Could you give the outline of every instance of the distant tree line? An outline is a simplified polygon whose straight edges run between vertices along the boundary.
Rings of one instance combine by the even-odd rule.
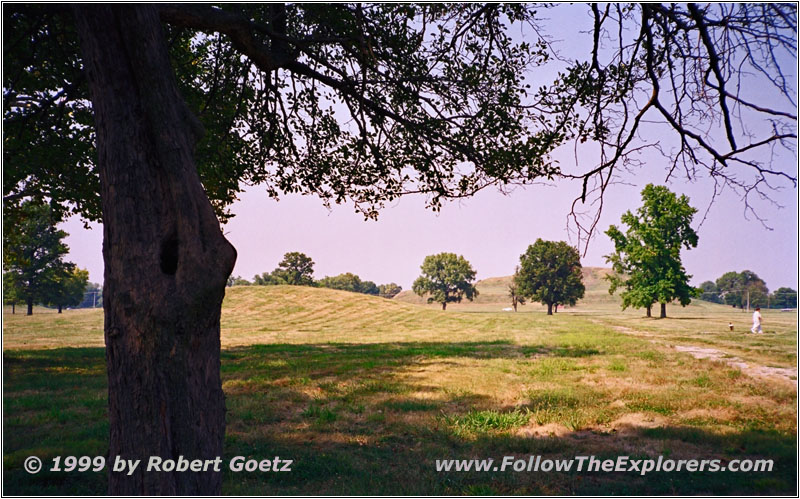
[[[290,252],[285,254],[283,258],[272,272],[267,272],[254,276],[253,280],[249,281],[239,276],[231,276],[228,280],[228,286],[269,285],[295,285],[321,287],[391,298],[402,291],[402,287],[394,283],[378,285],[371,281],[364,281],[357,275],[349,272],[333,276],[328,276],[316,281],[313,276],[314,261],[302,252]]]
[[[751,270],[745,270],[741,272],[726,272],[715,281],[705,281],[700,286],[700,299],[713,303],[726,304],[736,308],[754,307],[779,309],[790,308],[797,308],[797,291],[787,287],[781,287],[770,293],[765,282]]]

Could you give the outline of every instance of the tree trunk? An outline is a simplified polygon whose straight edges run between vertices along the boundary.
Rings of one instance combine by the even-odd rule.
[[[15,302],[13,302],[11,303],[12,311],[12,315],[16,314],[15,313]]]
[[[32,298],[28,298],[26,301],[27,307],[27,311],[26,315],[32,315],[33,313],[33,300]]]
[[[553,304],[549,303],[547,305],[547,315],[552,315],[553,313]]]
[[[442,305],[442,310],[446,310],[447,302],[443,302]]]
[[[62,312],[62,305],[59,304],[58,307],[58,313],[61,314]]]
[[[201,184],[193,158],[194,146],[203,130],[181,99],[170,65],[163,30],[155,8],[146,4],[83,4],[74,7],[95,119],[103,221],[104,286],[103,290],[110,429],[109,458],[143,459],[133,474],[109,472],[109,493],[113,495],[215,495],[221,493],[221,472],[144,472],[149,456],[167,459],[212,459],[222,456],[225,420],[224,398],[220,376],[220,316],[226,281],[234,265],[236,252],[220,232],[219,224]]]
[[[515,312],[517,312],[517,303],[516,301],[512,303],[514,311]]]
[[[651,304],[646,307],[646,316],[647,318],[651,318],[652,316],[652,311],[651,313],[652,308],[652,304]]]
[[[665,318],[667,317],[666,312],[666,303],[661,303],[660,306],[660,318]]]
[[[554,304],[554,313],[557,313],[558,311],[559,304],[558,306],[558,304]]]

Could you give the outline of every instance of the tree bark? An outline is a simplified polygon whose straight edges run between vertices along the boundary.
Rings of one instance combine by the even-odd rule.
[[[447,302],[443,302],[442,305],[442,310],[446,310],[446,308]]]
[[[58,305],[58,313],[61,314],[62,312],[62,305]]]
[[[15,313],[15,302],[13,302],[11,303],[12,311],[12,315],[16,314]]]
[[[660,306],[660,318],[665,318],[667,317],[666,312],[666,303],[661,303]]]
[[[651,318],[652,316],[652,304],[651,304],[646,307],[646,316],[647,318]]]
[[[547,315],[553,315],[553,304],[551,303],[547,303]]]
[[[109,473],[109,493],[113,495],[213,495],[221,493],[221,472],[144,472],[149,456],[171,459],[213,459],[222,455],[225,419],[224,399],[220,376],[220,316],[226,281],[234,265],[236,252],[220,232],[219,224],[201,184],[193,157],[194,146],[203,130],[181,98],[170,65],[164,33],[154,6],[145,4],[83,4],[74,7],[95,119],[103,221],[104,286],[103,290],[110,429],[109,458],[143,459],[133,474]]]
[[[32,315],[33,313],[33,300],[32,298],[28,298],[26,301],[27,307],[27,311],[26,315]]]

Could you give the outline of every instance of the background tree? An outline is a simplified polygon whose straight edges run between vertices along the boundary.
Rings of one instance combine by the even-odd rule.
[[[741,306],[742,302],[742,289],[744,288],[744,284],[742,281],[742,276],[737,272],[731,271],[725,273],[717,279],[716,284],[722,299],[725,303],[734,307]]]
[[[227,285],[228,287],[237,286],[248,286],[252,284],[251,282],[245,279],[240,276],[231,276],[228,278]]]
[[[378,285],[372,281],[363,281],[361,287],[361,291],[360,292],[365,294],[372,295],[378,295],[380,291]]]
[[[310,286],[314,284],[313,273],[314,262],[310,257],[300,252],[290,252],[285,254],[278,266],[272,273],[273,278],[289,285]]]
[[[556,60],[536,24],[536,6],[524,4],[314,4],[194,5],[190,4],[60,5],[4,5],[4,216],[29,198],[47,199],[59,210],[103,220],[110,421],[110,453],[134,460],[149,456],[213,458],[223,453],[224,402],[219,375],[207,366],[219,366],[219,317],[226,281],[235,263],[235,252],[219,230],[218,220],[243,184],[263,183],[271,194],[297,192],[318,194],[327,203],[352,199],[362,213],[373,218],[384,203],[406,193],[425,193],[434,209],[444,200],[468,196],[490,185],[506,186],[560,175],[581,180],[580,201],[608,186],[616,166],[629,166],[640,124],[661,120],[680,143],[669,171],[685,171],[690,178],[702,167],[716,180],[751,195],[781,181],[795,182],[793,167],[784,170],[752,158],[772,158],[775,147],[792,151],[796,118],[793,93],[777,61],[796,56],[796,8],[793,4],[716,6],[640,4],[592,6],[594,46],[564,72],[533,71],[537,66]],[[111,493],[220,493],[220,474],[163,474],[149,480],[140,472],[109,475]],[[568,140],[595,142],[603,147],[603,163],[577,173],[563,174],[548,153]],[[738,74],[758,73],[778,94],[744,92]],[[707,132],[710,120],[723,123],[727,140],[716,144]],[[530,92],[525,75],[559,74],[555,83],[535,81]],[[152,337],[144,350],[133,338],[146,329]],[[635,39],[611,40],[610,51],[600,45],[616,32]],[[534,23],[531,37],[510,37]],[[194,331],[192,349],[185,344],[186,330]],[[132,407],[129,392],[146,394]],[[185,424],[200,406],[203,417]],[[153,432],[127,432],[132,427],[154,428]],[[736,128],[738,108],[747,114]],[[766,132],[753,131],[757,121]]]
[[[716,283],[712,281],[704,281],[699,287],[700,292],[699,299],[710,302],[715,303],[722,303]]]
[[[392,298],[398,294],[402,291],[402,287],[393,282],[388,284],[382,284],[378,286],[379,296],[386,298]]]
[[[514,278],[514,282],[520,295],[530,299],[547,305],[547,314],[552,315],[554,305],[561,304],[575,305],[578,299],[584,296],[585,288],[582,281],[582,267],[580,263],[580,256],[577,249],[562,241],[557,242],[538,239],[520,257],[520,266]]]
[[[263,274],[255,274],[252,281],[254,285],[264,286],[265,285],[278,285],[287,284],[281,278],[274,276],[272,272],[264,272]]]
[[[349,272],[330,277],[331,276],[327,276],[317,282],[318,286],[334,289],[361,293],[363,284],[359,276]]]
[[[78,306],[80,308],[94,308],[103,306],[102,299],[102,285],[97,283],[88,283],[84,291],[83,299]]]
[[[657,302],[661,304],[660,318],[666,318],[666,304],[677,299],[682,306],[687,306],[698,291],[687,283],[692,276],[687,275],[681,261],[681,248],[689,249],[697,246],[698,236],[690,224],[697,210],[690,206],[688,197],[684,195],[678,197],[665,187],[648,184],[642,191],[643,204],[634,214],[629,211],[622,215],[621,220],[628,227],[625,234],[612,224],[606,233],[615,245],[615,252],[606,258],[616,272],[606,277],[612,282],[608,292],[613,294],[619,287],[625,290],[621,293],[623,310],[630,306],[637,308],[646,307],[649,318],[651,305]]]
[[[430,255],[425,258],[421,267],[422,275],[415,280],[412,286],[413,292],[420,296],[428,296],[427,303],[442,303],[442,310],[446,310],[447,303],[460,303],[463,297],[471,301],[479,294],[472,284],[476,274],[468,261],[462,256],[447,252],[434,255]]]
[[[11,305],[12,314],[15,314],[15,310],[16,304],[20,302],[21,300],[17,293],[18,285],[15,279],[15,274],[8,272],[3,272],[3,305]]]
[[[88,282],[89,275],[88,270],[79,269],[73,264],[66,264],[52,272],[48,277],[49,284],[44,303],[49,306],[58,308],[58,313],[62,313],[63,307],[72,307],[77,306],[83,301],[84,295]]]
[[[518,277],[519,273],[519,266],[516,266],[515,273],[510,284],[508,286],[508,293],[511,300],[513,309],[516,313],[518,305],[525,305],[525,298],[520,292],[519,286],[517,282]]]
[[[14,286],[14,296],[27,304],[27,315],[32,315],[34,304],[46,301],[52,291],[54,276],[64,269],[63,256],[67,254],[69,248],[61,241],[68,234],[56,228],[56,221],[53,217],[49,206],[26,200],[20,207],[13,218],[4,220],[3,243],[3,260],[4,270],[9,276],[7,282]]]
[[[734,307],[746,308],[749,302],[751,308],[755,306],[766,307],[768,294],[768,289],[765,282],[753,272],[748,270],[740,272],[731,271],[725,273],[717,279],[716,284],[722,298],[725,303]]]
[[[797,308],[797,291],[791,288],[785,287],[781,287],[774,291],[771,301],[771,306],[774,308]]]
[[[267,272],[254,276],[253,281],[253,285],[298,285],[311,286],[316,285],[313,276],[313,269],[314,263],[312,259],[306,255],[300,252],[290,252],[285,254],[283,258],[272,272]]]
[[[316,282],[316,285],[328,288],[373,295],[380,295],[380,287],[371,281],[362,281],[359,276],[349,272],[335,276],[327,276]]]

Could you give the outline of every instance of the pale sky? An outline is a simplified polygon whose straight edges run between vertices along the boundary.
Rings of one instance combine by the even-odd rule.
[[[268,198],[261,188],[250,188],[232,208],[236,216],[222,229],[239,252],[234,274],[251,280],[254,274],[273,270],[285,252],[302,251],[314,259],[316,278],[350,271],[377,283],[395,282],[407,289],[419,274],[419,267],[426,255],[446,251],[464,255],[477,271],[479,279],[511,274],[523,251],[539,237],[549,240],[568,240],[566,229],[567,213],[578,186],[564,184],[557,187],[531,186],[506,195],[493,191],[485,191],[468,200],[447,204],[439,214],[424,209],[424,199],[418,196],[404,198],[383,210],[378,221],[366,221],[348,205],[335,206],[329,212],[317,197],[292,195],[277,201]],[[797,289],[798,264],[797,191],[793,189],[778,194],[777,199],[786,207],[780,210],[764,205],[761,213],[775,229],[770,231],[757,221],[744,219],[742,201],[727,192],[715,202],[705,223],[699,230],[699,246],[683,253],[683,260],[695,286],[706,280],[714,280],[726,271],[752,270],[765,280],[771,291],[783,285]],[[638,208],[642,186],[663,176],[663,169],[655,166],[627,180],[635,185],[614,185],[608,194],[600,229],[582,262],[584,266],[606,266],[603,256],[613,251],[612,243],[603,233],[611,223],[619,225],[619,217],[625,210]],[[61,226],[69,233],[70,260],[87,269],[93,282],[102,281],[102,226],[86,232],[78,220],[74,218]],[[711,184],[674,182],[668,185],[671,190],[689,195],[693,206],[704,212],[710,193]]]
[[[273,270],[285,252],[302,251],[314,259],[316,279],[349,271],[380,284],[394,281],[409,290],[425,255],[446,251],[463,255],[476,269],[479,279],[511,274],[527,246],[538,238],[568,241],[566,222],[571,202],[578,193],[579,185],[563,182],[555,186],[536,185],[518,189],[508,196],[487,190],[470,199],[445,205],[439,214],[424,209],[424,199],[418,196],[406,197],[382,210],[378,221],[366,221],[348,205],[335,206],[329,212],[317,197],[285,196],[278,202],[267,197],[261,186],[245,191],[231,210],[237,215],[222,229],[239,253],[234,273],[250,280],[254,274]],[[784,209],[778,209],[768,203],[758,203],[759,213],[774,230],[769,230],[756,220],[744,218],[744,204],[732,191],[725,192],[717,199],[699,233],[699,247],[683,253],[683,262],[695,285],[715,279],[727,271],[752,270],[765,280],[771,291],[783,285],[797,289],[798,271],[798,189],[789,187],[771,195]],[[664,184],[667,160],[650,151],[641,157],[647,166],[622,178],[625,184],[613,186],[607,193],[605,209],[596,235],[582,261],[584,266],[606,266],[603,256],[613,251],[610,241],[603,233],[611,223],[619,225],[620,215],[627,209],[635,210],[640,204],[640,191],[649,182]],[[70,260],[89,270],[91,282],[102,282],[101,226],[87,232],[75,217],[61,226],[69,233]],[[586,4],[549,11],[552,23],[560,27],[562,53],[584,53],[588,46],[576,21],[589,21]],[[712,184],[703,178],[691,184],[680,177],[667,184],[672,191],[688,195],[699,212],[693,225],[696,229],[711,197]],[[570,151],[562,150],[556,156],[565,168],[575,168],[575,160]],[[796,158],[782,159],[785,170],[797,175]],[[566,33],[562,26],[570,26],[573,31]],[[786,169],[786,161],[796,166]]]

